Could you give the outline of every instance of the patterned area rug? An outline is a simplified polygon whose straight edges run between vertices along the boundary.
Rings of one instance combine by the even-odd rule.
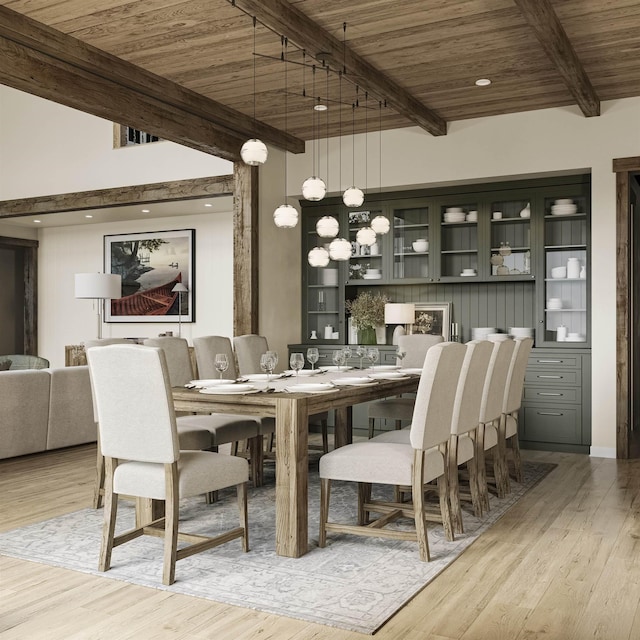
[[[491,512],[479,520],[464,510],[465,533],[452,542],[445,541],[441,525],[430,525],[429,538],[432,562],[420,563],[416,543],[330,534],[326,549],[317,548],[319,486],[318,473],[310,472],[309,502],[310,506],[310,553],[299,559],[281,558],[274,553],[275,511],[275,485],[273,471],[267,473],[266,486],[250,491],[249,506],[251,552],[244,555],[239,540],[179,561],[174,585],[166,587],[161,584],[162,566],[162,539],[146,536],[114,549],[111,570],[105,574],[97,571],[103,510],[86,509],[0,534],[0,554],[66,568],[141,585],[365,633],[372,634],[421,589],[441,572],[530,489],[551,471],[555,465],[524,462],[525,482],[521,485],[512,481],[512,493],[504,500],[491,497]],[[217,529],[237,525],[237,509],[234,491],[220,493],[220,501],[207,507],[201,498],[185,500],[181,505],[181,531],[211,534]],[[330,520],[355,523],[356,492],[353,484],[334,482],[332,488]],[[132,527],[134,518],[133,505],[120,501],[117,531]]]

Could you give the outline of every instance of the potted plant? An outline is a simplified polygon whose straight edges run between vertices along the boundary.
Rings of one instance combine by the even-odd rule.
[[[358,331],[358,344],[376,344],[376,327],[380,326],[384,324],[384,313],[385,305],[388,301],[387,297],[379,293],[375,294],[368,292],[361,292],[355,299],[346,301],[346,310],[350,313],[353,324]]]

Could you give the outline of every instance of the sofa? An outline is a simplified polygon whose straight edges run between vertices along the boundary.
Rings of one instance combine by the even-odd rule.
[[[94,419],[88,366],[0,371],[0,459],[8,458],[97,441],[97,429]]]

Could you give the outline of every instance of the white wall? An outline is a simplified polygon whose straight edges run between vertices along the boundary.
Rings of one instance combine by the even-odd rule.
[[[577,108],[550,109],[451,123],[447,137],[433,137],[416,128],[382,132],[382,185],[385,190],[465,182],[485,181],[516,177],[587,171],[592,175],[592,335],[593,396],[592,401],[592,453],[614,456],[616,443],[616,379],[615,324],[616,314],[615,175],[612,171],[613,158],[636,156],[640,154],[640,98],[603,103],[601,117],[585,118]],[[339,180],[339,145],[334,141],[330,147],[330,189],[335,190],[341,181],[343,189],[351,179],[350,142],[343,144],[343,179]],[[308,153],[304,162],[300,157],[290,168],[290,193],[299,193],[302,182],[311,173],[312,155]],[[374,132],[369,139],[368,186],[377,190],[379,186],[378,132]],[[364,186],[363,136],[356,136],[356,182]],[[320,159],[321,176],[325,177],[326,160]]]

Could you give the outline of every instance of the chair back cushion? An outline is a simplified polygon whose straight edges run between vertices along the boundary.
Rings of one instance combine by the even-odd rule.
[[[131,340],[126,338],[101,338],[97,339],[84,340],[84,345],[85,351],[92,347],[105,346],[113,344],[131,344],[135,342]]]
[[[397,364],[401,365],[408,368],[422,368],[428,349],[435,345],[444,341],[443,335],[419,334],[413,334],[411,335],[403,335],[398,337],[398,348],[406,352],[406,357],[402,360],[398,360]]]
[[[161,348],[164,350],[169,373],[170,382],[172,387],[183,386],[194,378],[194,374],[187,340],[179,337],[159,337],[144,340],[144,345]]]
[[[520,408],[522,401],[523,389],[525,376],[529,355],[533,345],[533,338],[523,338],[514,340],[515,346],[508,372],[504,396],[504,403],[501,411],[506,414],[512,413]]]
[[[414,449],[426,450],[449,440],[450,436],[454,401],[459,377],[466,350],[464,344],[445,342],[433,346],[428,350],[425,360],[417,392],[410,433],[410,441]]]
[[[483,394],[479,419],[479,423],[488,423],[500,417],[502,411],[503,401],[509,368],[515,345],[515,341],[511,339],[493,342],[493,349],[488,368],[483,390]]]
[[[100,442],[103,455],[126,460],[167,464],[176,461],[179,455],[178,439],[167,365],[164,349],[137,345],[111,345],[89,350],[87,355],[98,421]]]
[[[240,376],[261,372],[260,363],[260,359],[261,355],[268,351],[268,344],[267,339],[263,336],[252,334],[237,336],[233,338],[233,343],[237,359],[238,368],[238,372]]]
[[[466,350],[455,398],[451,427],[451,433],[455,435],[464,434],[478,426],[485,379],[493,349],[493,343],[486,341],[474,340],[465,344]]]
[[[193,343],[197,360],[198,374],[201,379],[208,379],[220,377],[215,368],[215,358],[216,354],[226,354],[229,363],[229,367],[222,377],[226,379],[235,380],[238,376],[234,352],[230,338],[223,336],[205,336],[193,338]]]

